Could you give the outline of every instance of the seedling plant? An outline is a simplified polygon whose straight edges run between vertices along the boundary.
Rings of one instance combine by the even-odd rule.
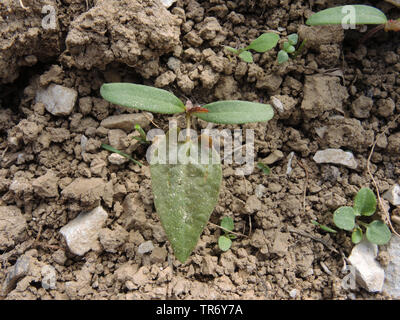
[[[227,216],[222,218],[220,222],[220,226],[224,233],[223,235],[219,236],[218,243],[219,248],[223,251],[228,251],[231,247],[233,238],[234,239],[236,239],[236,236],[230,231],[233,231],[234,227],[234,223],[232,218]]]
[[[347,6],[340,6],[326,9],[314,14],[307,19],[306,24],[311,26],[322,25],[336,25],[345,24],[366,25],[370,24],[375,25],[379,25],[366,34],[366,36],[362,39],[365,40],[370,37],[378,31],[383,29],[385,31],[400,31],[400,18],[396,20],[389,20],[383,12],[376,8],[365,5],[349,5]],[[355,18],[353,22],[351,18]]]
[[[345,206],[340,207],[333,213],[333,221],[338,228],[348,231],[352,231],[352,242],[356,244],[360,242],[363,238],[363,227],[365,230],[365,236],[367,240],[374,244],[381,245],[388,243],[391,237],[391,233],[386,224],[379,220],[374,220],[368,224],[360,219],[371,216],[375,213],[377,201],[375,195],[371,189],[367,188],[360,189],[355,198],[353,207]]]
[[[180,128],[172,127],[166,135],[156,137],[150,147],[150,170],[155,207],[175,255],[180,262],[184,263],[194,249],[203,230],[207,223],[214,208],[217,203],[222,179],[222,169],[219,154],[213,149],[211,137],[202,135],[199,139],[193,140],[190,135],[191,119],[195,116],[205,121],[220,124],[241,124],[251,122],[265,122],[270,120],[274,114],[271,105],[242,101],[220,101],[207,104],[203,106],[194,106],[190,103],[185,104],[178,98],[168,91],[147,86],[128,83],[111,83],[102,85],[100,92],[103,98],[109,102],[130,108],[165,114],[175,114],[184,113],[186,121],[186,134],[181,135]],[[208,155],[204,162],[203,154]],[[172,158],[177,161],[168,161]],[[175,139],[182,136],[182,139]]]
[[[226,50],[236,55],[245,62],[249,63],[253,63],[253,58],[252,53],[248,50],[253,50],[259,53],[263,53],[274,48],[277,44],[279,40],[279,35],[272,33],[265,33],[260,36],[251,42],[246,48],[236,49],[229,46],[225,46],[225,50]]]
[[[298,49],[296,51],[296,46],[298,42],[298,35],[296,34],[292,34],[288,36],[288,41],[284,42],[282,48],[278,53],[277,60],[278,60],[278,64],[281,64],[289,60],[290,57],[294,58],[303,48],[307,40],[303,40]]]

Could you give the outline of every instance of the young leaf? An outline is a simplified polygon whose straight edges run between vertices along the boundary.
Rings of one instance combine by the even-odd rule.
[[[236,49],[229,46],[224,46],[224,48],[228,51],[233,53],[237,55],[239,52],[240,51]]]
[[[231,233],[224,235],[226,236],[230,239],[232,240],[237,238],[236,235],[235,235]]]
[[[165,90],[148,86],[129,83],[109,83],[101,85],[100,93],[104,99],[112,103],[127,107],[158,113],[172,114],[176,113],[185,112],[185,107],[183,102],[171,93]]]
[[[371,242],[378,245],[382,245],[387,243],[389,242],[391,237],[391,233],[389,229],[386,224],[385,225],[382,221],[376,220],[375,220],[369,224],[366,230],[366,238]]]
[[[247,51],[244,51],[242,52],[238,55],[244,62],[251,63],[253,62],[253,58],[251,52]]]
[[[265,164],[261,162],[258,162],[257,165],[257,167],[263,171],[263,173],[267,175],[270,174],[271,170],[268,165]]]
[[[221,227],[229,231],[232,231],[234,228],[234,223],[232,218],[227,216],[223,218],[222,217],[220,224]]]
[[[138,161],[134,159],[129,155],[118,150],[109,145],[105,144],[102,144],[101,147],[106,150],[116,153],[130,160],[136,164],[137,164],[141,167],[143,164]]]
[[[153,150],[150,160],[150,169],[155,208],[160,218],[164,230],[178,260],[183,263],[185,262],[195,247],[202,232],[207,223],[212,212],[218,201],[219,191],[222,179],[222,170],[219,156],[215,150],[202,147],[200,142],[175,142],[174,136],[178,136],[177,128],[173,128],[166,136],[156,140],[152,146]],[[200,159],[193,155],[204,156],[204,150],[209,150],[208,154]]]
[[[289,57],[287,52],[283,50],[280,50],[278,53],[277,60],[278,58],[278,64],[281,64],[289,60]]]
[[[357,215],[369,216],[373,215],[376,210],[376,207],[377,203],[375,195],[371,189],[367,188],[361,188],[357,194],[354,200],[354,205],[353,207]]]
[[[373,7],[365,5],[348,5],[346,6],[340,6],[327,9],[321,11],[312,15],[306,22],[306,24],[311,26],[320,25],[328,25],[332,24],[336,25],[341,24],[385,24],[387,21],[385,14],[381,11]],[[354,11],[354,21],[351,21],[352,15]]]
[[[298,35],[296,34],[292,34],[288,36],[288,40],[291,45],[295,46],[297,44],[298,40]]]
[[[295,51],[295,47],[290,44],[289,42],[285,42],[283,45],[283,50],[287,52],[288,53],[293,53]]]
[[[361,228],[358,227],[354,229],[352,233],[352,242],[355,244],[359,243],[359,241],[360,243],[363,237],[363,233],[361,229]]]
[[[349,231],[353,230],[353,229],[355,225],[355,218],[356,216],[353,207],[343,206],[337,209],[334,213],[333,218],[335,224],[338,228]]]
[[[255,51],[260,53],[265,52],[275,47],[279,40],[279,35],[278,35],[274,33],[265,33],[260,36],[251,42],[250,45],[245,48],[245,50],[249,50],[251,49]]]
[[[219,101],[202,106],[210,111],[206,113],[194,113],[194,115],[205,121],[221,124],[241,124],[251,122],[265,122],[270,120],[274,114],[273,109],[270,105],[236,100],[229,100],[225,101]]]
[[[325,225],[321,224],[314,220],[311,220],[311,222],[315,225],[319,227],[323,230],[331,233],[337,233],[337,231]]]
[[[229,250],[232,244],[232,243],[231,239],[225,236],[220,236],[218,240],[218,244],[219,248],[223,251],[225,251]]]

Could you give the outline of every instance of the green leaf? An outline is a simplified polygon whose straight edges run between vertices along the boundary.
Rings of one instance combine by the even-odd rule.
[[[278,35],[274,33],[265,33],[260,36],[251,42],[250,45],[245,48],[245,50],[249,50],[251,49],[257,52],[265,52],[275,47],[277,44],[279,40],[279,35]]]
[[[354,200],[354,205],[353,207],[356,213],[356,215],[370,216],[374,214],[376,210],[376,207],[377,203],[375,195],[371,189],[367,188],[364,188],[360,189],[356,196]]]
[[[225,50],[226,50],[233,53],[237,55],[239,54],[239,50],[236,49],[229,46],[224,46]]]
[[[287,52],[283,50],[280,50],[278,53],[278,57],[277,55],[278,60],[278,64],[281,64],[289,60],[289,57]]]
[[[337,209],[334,213],[333,218],[335,224],[338,228],[349,231],[353,230],[353,229],[355,225],[355,218],[356,216],[353,207],[343,206]]]
[[[337,231],[325,225],[321,224],[314,220],[311,220],[311,224],[312,223],[315,225],[319,227],[323,230],[327,232],[333,233],[337,233]]]
[[[295,46],[297,44],[298,40],[298,35],[296,34],[292,34],[288,36],[288,40],[291,45]]]
[[[178,260],[184,263],[194,249],[203,230],[206,225],[213,210],[218,201],[219,192],[222,176],[222,170],[219,155],[212,149],[202,147],[199,142],[177,142],[173,137],[177,135],[179,130],[172,128],[166,136],[155,140],[151,147],[150,168],[155,207],[170,243]],[[199,157],[205,155],[204,160],[200,161]]]
[[[270,120],[274,114],[273,109],[270,105],[236,100],[229,100],[225,101],[220,101],[211,103],[203,106],[203,108],[206,108],[210,111],[202,113],[193,113],[199,118],[206,121],[221,124],[241,124],[251,122],[265,122]]]
[[[123,106],[152,112],[170,114],[185,112],[185,107],[183,102],[171,93],[165,90],[148,86],[128,83],[109,83],[107,84],[103,84],[100,90],[102,97],[109,102]]]
[[[235,235],[231,233],[224,235],[226,236],[230,239],[232,240],[237,238],[236,235]]]
[[[221,227],[227,230],[232,231],[234,228],[234,223],[232,218],[227,216],[223,218],[222,217],[220,224]]]
[[[306,24],[311,26],[320,25],[328,25],[332,24],[336,25],[341,24],[385,24],[387,21],[385,14],[381,11],[373,7],[365,5],[349,5],[347,6],[340,6],[327,9],[321,11],[312,15],[306,22]],[[348,19],[354,11],[354,21]]]
[[[232,243],[231,239],[225,236],[220,236],[218,240],[218,244],[219,248],[223,251],[225,251],[229,250],[232,244]]]
[[[369,224],[366,230],[366,238],[371,242],[378,245],[383,245],[389,242],[391,237],[391,233],[387,225],[381,221],[377,220],[375,220]]]
[[[271,171],[271,170],[268,165],[265,164],[261,162],[258,162],[257,165],[258,168],[262,170],[264,174],[269,175]]]
[[[240,59],[241,58],[244,62],[251,63],[253,62],[253,58],[251,52],[247,51],[243,51],[238,55]]]
[[[138,166],[143,166],[143,164],[133,158],[128,154],[122,152],[116,149],[111,146],[106,144],[102,144],[101,147],[106,150],[116,153],[130,160],[136,164],[140,165]]]
[[[291,53],[295,52],[295,47],[290,44],[289,42],[285,42],[283,45],[283,50],[287,52],[287,53]]]
[[[363,232],[362,232],[361,228],[358,227],[354,229],[352,233],[352,241],[355,245],[356,244],[362,241],[363,236]]]

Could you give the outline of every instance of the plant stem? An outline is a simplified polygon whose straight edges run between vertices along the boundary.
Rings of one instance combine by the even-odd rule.
[[[368,224],[364,222],[358,220],[357,223],[362,226],[366,228],[368,227]]]
[[[190,112],[187,112],[186,115],[186,142],[190,141],[190,137],[191,121],[191,117]]]

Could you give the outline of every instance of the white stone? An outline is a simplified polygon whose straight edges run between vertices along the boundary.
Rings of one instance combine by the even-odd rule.
[[[49,265],[46,265],[41,268],[42,279],[41,283],[43,288],[47,290],[52,290],[56,289],[56,272],[55,268]]]
[[[370,292],[381,292],[384,284],[385,273],[383,269],[380,265],[375,259],[378,253],[378,248],[376,244],[373,244],[366,240],[365,239],[353,248],[350,256],[348,260],[355,269],[356,273],[356,279],[357,283],[365,289]]]
[[[382,197],[387,200],[393,205],[398,206],[400,205],[400,186],[397,184],[395,184],[395,185],[385,192]]]
[[[88,138],[84,135],[82,135],[81,138],[80,142],[81,146],[81,150],[82,150],[81,154],[83,157],[83,155],[86,151],[87,141],[88,143]]]
[[[295,298],[297,295],[297,290],[296,289],[292,289],[289,293],[289,295],[291,298]]]
[[[120,165],[121,165],[129,161],[130,160],[121,155],[116,153],[113,153],[108,156],[108,161],[113,164]]]
[[[392,237],[387,247],[387,251],[391,260],[385,269],[385,280],[383,290],[385,292],[391,296],[396,299],[400,299],[400,238],[393,234]]]
[[[352,169],[356,169],[358,165],[356,160],[351,152],[346,152],[340,149],[327,149],[323,150],[317,151],[313,158],[314,161],[318,163],[327,163],[338,164],[346,166]]]
[[[169,8],[171,6],[173,6],[171,5],[177,1],[175,0],[161,0],[161,3],[167,8]]]
[[[255,195],[260,199],[261,199],[263,195],[264,195],[267,190],[267,189],[264,185],[260,184],[256,186],[255,191]]]
[[[36,103],[40,102],[44,104],[47,111],[56,116],[69,115],[72,111],[76,101],[77,97],[77,91],[73,89],[54,84],[52,84],[45,89],[39,89],[36,94]]]
[[[150,240],[140,244],[138,248],[138,252],[139,254],[143,254],[151,252],[154,248],[152,241],[151,242]]]
[[[64,237],[70,251],[75,255],[82,256],[90,250],[100,250],[100,244],[98,239],[99,233],[105,222],[108,216],[107,212],[100,206],[91,211],[82,213],[77,217],[61,228],[60,232]]]
[[[273,96],[271,98],[271,102],[275,109],[280,113],[284,113],[285,110],[283,104],[277,97]]]

